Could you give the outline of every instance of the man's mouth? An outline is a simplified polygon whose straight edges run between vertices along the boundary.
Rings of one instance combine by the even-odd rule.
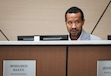
[[[71,32],[78,32],[76,31],[78,30],[75,29],[71,30]]]

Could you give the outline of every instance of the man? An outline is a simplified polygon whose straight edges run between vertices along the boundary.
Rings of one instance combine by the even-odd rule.
[[[98,37],[90,34],[84,31],[82,27],[83,27],[85,21],[84,16],[84,15],[81,9],[77,7],[72,7],[68,9],[65,14],[65,20],[67,29],[70,35],[69,34],[69,39],[72,40],[100,40],[102,39]]]

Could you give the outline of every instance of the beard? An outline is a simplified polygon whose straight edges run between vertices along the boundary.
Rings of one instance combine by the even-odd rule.
[[[74,29],[70,30],[71,37],[72,36],[76,37],[77,35],[77,37],[80,36],[81,32],[82,31],[77,29]]]
[[[71,29],[70,32],[70,38],[73,39],[78,39],[80,35],[82,30],[75,29]]]

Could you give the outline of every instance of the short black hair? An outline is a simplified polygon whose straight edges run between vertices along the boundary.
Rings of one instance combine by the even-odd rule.
[[[68,9],[65,14],[65,22],[67,19],[66,15],[67,17],[67,13],[79,13],[79,11],[81,15],[81,19],[84,20],[84,14],[82,10],[80,8],[76,7],[72,7]]]

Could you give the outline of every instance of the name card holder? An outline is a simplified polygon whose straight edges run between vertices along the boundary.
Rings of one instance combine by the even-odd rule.
[[[111,60],[98,60],[97,63],[97,76],[111,76]]]
[[[3,60],[3,76],[36,76],[36,60]]]

